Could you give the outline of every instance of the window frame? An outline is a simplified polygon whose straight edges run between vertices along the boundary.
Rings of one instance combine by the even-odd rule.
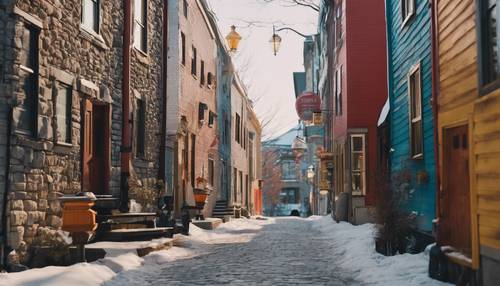
[[[134,48],[146,54],[147,54],[148,44],[148,39],[147,35],[148,31],[147,27],[148,25],[148,0],[134,0],[134,21],[133,23],[134,27],[133,32],[133,40],[134,38],[133,44]],[[137,2],[135,2],[136,1],[140,1],[143,5],[142,10],[143,14],[142,17],[142,22],[139,21],[138,16],[137,14],[136,16],[136,8],[135,6]],[[136,27],[139,26],[142,32],[141,36],[140,43],[136,43],[135,39]]]
[[[55,123],[55,140],[56,144],[61,145],[72,145],[72,118],[73,96],[73,86],[61,82],[57,82],[57,88],[55,94],[54,107],[55,113],[54,111]],[[58,112],[58,100],[61,95],[59,91],[63,89],[67,92],[63,95],[66,96],[65,115],[65,126],[67,134],[66,140],[60,140],[59,134],[60,126]]]
[[[500,88],[500,75],[495,79],[488,83],[489,72],[487,71],[489,67],[488,63],[489,57],[489,47],[487,37],[488,39],[488,28],[489,26],[487,22],[488,19],[487,14],[488,7],[482,0],[476,0],[476,20],[477,46],[478,44],[477,51],[478,79],[478,87],[479,95],[482,96],[486,95]],[[497,19],[497,56],[500,60],[500,24]],[[496,3],[497,18],[500,16],[500,3]],[[496,64],[500,65],[500,63]]]
[[[241,118],[239,114],[237,113],[235,113],[235,140],[238,144],[239,143],[241,142],[241,131],[240,133],[241,125],[240,127],[241,122]]]
[[[208,72],[207,75],[207,86],[208,88],[212,88],[213,84],[213,74],[210,72]]]
[[[185,34],[181,31],[180,33],[181,43],[181,63],[184,67],[186,64],[186,38]]]
[[[205,63],[202,59],[200,62],[200,86],[204,86],[205,84]]]
[[[32,94],[27,94],[27,90],[25,85],[23,85],[23,92],[25,97],[22,103],[15,108],[21,113],[27,111],[27,116],[30,123],[28,129],[19,128],[19,123],[15,129],[15,133],[37,138],[38,120],[39,79],[39,71],[40,67],[39,60],[39,53],[40,47],[39,42],[40,32],[41,28],[29,22],[25,21],[24,24],[24,29],[28,30],[30,34],[30,44],[34,43],[34,46],[29,48],[27,57],[33,57],[33,59],[28,60],[32,66],[30,67],[20,64],[19,69],[29,74],[24,79],[29,79],[32,85],[29,89]]]
[[[196,78],[197,78],[197,50],[195,46],[193,44],[192,46],[191,63],[191,75]]]
[[[401,0],[400,2],[402,23],[402,27],[406,26],[414,16],[416,13],[416,0]],[[411,4],[411,9],[408,9],[408,14],[406,14],[405,8],[407,4]]]
[[[367,179],[366,181],[367,176],[366,163],[367,161],[366,134],[350,134],[350,146],[351,168],[351,185],[352,195],[359,195],[361,196],[366,195],[366,185]],[[355,173],[360,175],[363,186],[362,191],[354,191],[352,181]],[[354,158],[354,154],[362,154],[363,158],[363,164],[362,169],[358,170],[354,170],[353,166]],[[354,142],[354,138],[362,138],[362,151],[353,151]]]
[[[84,27],[85,30],[93,32],[99,35],[100,34],[101,20],[101,1],[99,0],[89,0],[87,1],[91,1],[95,3],[97,9],[94,12],[93,10],[95,19],[94,27],[90,27],[85,23],[84,18],[84,6],[86,2],[86,0],[82,0],[81,3],[81,12],[80,23],[82,27]]]
[[[188,11],[189,5],[187,1],[188,0],[183,0],[183,14],[186,19],[188,18]]]
[[[422,88],[421,67],[420,62],[411,68],[407,75],[407,84],[408,104],[409,126],[409,133],[410,155],[411,159],[422,159],[424,154],[423,133],[423,92]],[[421,132],[421,137],[419,141],[421,152],[417,154],[414,148],[416,142],[414,142],[413,129],[415,124],[419,124]],[[418,91],[418,105],[414,109],[413,105],[415,101],[413,99],[414,95],[411,93],[412,89],[412,78],[416,77],[418,74],[418,78],[414,83],[419,87],[414,89]],[[413,114],[413,110],[419,110],[419,116]]]
[[[215,184],[215,163],[213,158],[208,158],[208,165],[207,169],[208,175],[208,183],[211,185],[209,186],[214,186]]]

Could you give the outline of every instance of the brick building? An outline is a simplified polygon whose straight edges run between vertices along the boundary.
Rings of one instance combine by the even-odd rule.
[[[169,20],[168,89],[167,130],[168,138],[167,143],[169,150],[167,157],[168,166],[172,166],[173,171],[167,176],[168,190],[174,195],[176,203],[174,207],[178,216],[183,205],[194,206],[194,199],[193,190],[196,186],[197,178],[204,178],[214,190],[210,196],[210,200],[217,197],[218,175],[219,169],[218,158],[216,82],[216,58],[217,52],[216,33],[209,20],[210,15],[205,1],[195,0],[185,0],[181,1],[169,1]]]
[[[132,1],[91,1],[69,0],[51,1],[1,0],[0,8],[0,73],[0,200],[8,200],[2,206],[2,232],[9,248],[24,250],[32,242],[40,227],[58,228],[62,225],[61,206],[54,199],[63,194],[73,194],[83,191],[91,191],[111,202],[111,208],[117,208],[121,199],[122,210],[128,210],[128,197],[134,199],[134,192],[127,190],[151,190],[153,194],[162,190],[158,181],[164,177],[161,158],[165,101],[162,73],[163,54],[165,50],[163,38],[164,0],[136,0],[129,10],[123,5],[132,5]],[[144,209],[152,208],[152,201],[137,199]],[[126,10],[131,12],[130,21],[124,21]],[[132,43],[124,45],[124,39],[130,39]]]

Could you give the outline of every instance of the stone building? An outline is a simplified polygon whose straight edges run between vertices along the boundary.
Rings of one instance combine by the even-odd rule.
[[[214,189],[208,200],[213,200],[217,197],[219,173],[218,154],[218,138],[216,83],[217,54],[216,33],[209,19],[210,13],[204,0],[183,0],[181,1],[169,1],[169,30],[168,77],[167,142],[168,147],[167,160],[173,171],[167,178],[168,191],[175,196],[175,213],[179,217],[183,205],[195,206],[193,191],[197,186],[199,180],[206,180],[209,187]],[[208,208],[204,208],[207,215]]]
[[[0,7],[0,127],[0,200],[8,200],[1,205],[3,242],[8,248],[24,250],[35,238],[39,229],[47,227],[56,229],[61,227],[61,206],[55,199],[61,195],[89,191],[112,203],[109,208],[117,208],[121,201],[122,210],[127,210],[130,185],[130,199],[141,193],[136,199],[142,203],[143,210],[152,207],[152,200],[160,191],[159,182],[164,176],[162,153],[164,133],[164,81],[162,77],[164,46],[163,36],[164,0],[110,1],[57,0],[53,1],[1,0]],[[130,21],[124,21],[125,6],[132,5]],[[152,193],[148,200],[143,194]],[[124,39],[133,39],[125,45]]]

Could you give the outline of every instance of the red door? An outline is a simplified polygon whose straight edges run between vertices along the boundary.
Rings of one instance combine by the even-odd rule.
[[[85,191],[103,195],[108,193],[109,189],[110,155],[109,106],[104,105],[94,104],[89,100],[86,99],[84,104],[83,133],[82,147],[83,151],[82,158],[82,190]]]
[[[441,245],[450,245],[464,254],[471,256],[471,227],[470,204],[469,175],[469,160],[468,125],[462,126],[446,129],[443,135],[444,150],[443,175],[443,189],[441,195],[441,210],[439,226],[439,241]]]
[[[92,133],[93,135],[93,106],[90,100],[84,99],[83,133],[82,148],[83,149],[82,156],[82,191],[88,192],[91,191],[92,180],[91,179],[91,175],[93,172],[92,168],[93,142]]]

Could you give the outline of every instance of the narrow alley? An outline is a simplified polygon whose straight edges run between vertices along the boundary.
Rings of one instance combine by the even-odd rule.
[[[146,266],[133,271],[123,272],[106,285],[200,285],[221,285],[225,284],[240,285],[357,285],[356,281],[349,277],[348,272],[340,269],[332,259],[326,237],[314,228],[310,220],[295,218],[277,218],[274,224],[265,224],[262,229],[252,229],[230,230],[229,233],[234,235],[233,239],[219,239],[213,244],[209,244],[203,249],[204,254],[186,259],[182,259],[152,269]]]

